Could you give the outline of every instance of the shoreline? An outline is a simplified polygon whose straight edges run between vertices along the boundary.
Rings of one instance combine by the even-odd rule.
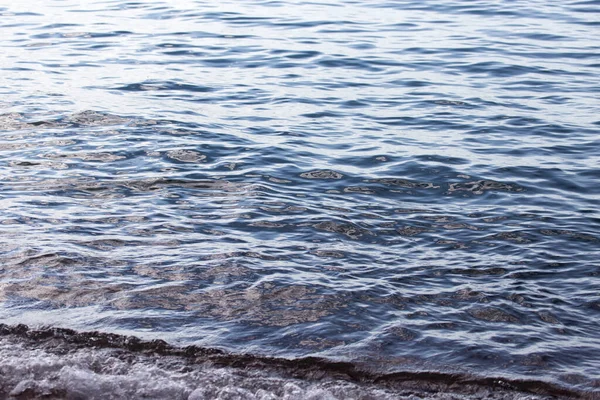
[[[131,365],[145,364],[157,367],[169,364],[167,369],[175,372],[182,370],[192,371],[197,370],[205,374],[217,371],[227,370],[234,375],[241,374],[239,384],[244,386],[243,375],[249,372],[267,379],[275,377],[284,381],[302,382],[306,386],[327,384],[348,385],[367,391],[381,390],[392,395],[428,399],[461,398],[468,399],[485,397],[491,399],[538,399],[543,398],[588,399],[600,399],[600,392],[585,392],[567,388],[551,383],[532,380],[510,380],[505,378],[485,377],[429,371],[377,373],[349,362],[341,362],[315,357],[306,357],[290,359],[248,354],[234,354],[218,349],[193,346],[177,347],[160,340],[145,341],[136,337],[100,332],[78,332],[71,329],[50,327],[37,329],[32,329],[25,325],[10,325],[0,324],[0,341],[12,346],[17,345],[26,350],[34,351],[46,357],[55,357],[54,362],[60,365],[60,358],[86,354],[94,354],[93,358],[102,365],[102,358],[110,358]],[[5,372],[0,394],[9,395],[19,388],[9,383]],[[14,398],[27,398],[26,390]],[[98,375],[108,373],[99,366]],[[40,380],[48,379],[39,375]],[[58,392],[65,390],[57,387]],[[121,372],[127,374],[127,368]]]

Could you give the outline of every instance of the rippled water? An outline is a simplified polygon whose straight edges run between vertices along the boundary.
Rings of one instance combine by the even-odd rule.
[[[0,275],[1,321],[11,324],[46,325],[112,332],[262,355],[292,358],[313,355],[356,363],[378,371],[436,371],[546,381],[574,390],[593,392],[600,386],[600,151],[599,1],[488,1],[187,1],[37,1],[18,3],[0,0]]]

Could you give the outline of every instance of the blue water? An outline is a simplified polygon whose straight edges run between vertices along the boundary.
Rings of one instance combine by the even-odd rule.
[[[428,370],[546,381],[575,390],[594,391],[600,384],[600,94],[600,1],[319,1],[58,1],[0,2],[0,322],[120,333],[249,353],[291,358],[312,355],[358,363],[382,371]]]

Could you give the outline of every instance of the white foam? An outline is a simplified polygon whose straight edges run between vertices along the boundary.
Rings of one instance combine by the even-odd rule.
[[[96,349],[76,349],[55,351],[51,349],[35,348],[14,339],[0,338],[0,394],[12,397],[41,397],[77,399],[187,399],[191,400],[214,399],[314,399],[342,399],[371,397],[380,399],[393,398],[392,394],[380,389],[362,388],[346,382],[306,382],[265,375],[257,371],[239,371],[229,368],[219,368],[208,366],[188,365],[182,360],[175,357],[153,357],[122,352],[118,350]]]
[[[16,398],[83,399],[173,399],[202,400],[207,399],[238,400],[324,400],[347,399],[470,399],[481,398],[484,392],[472,396],[408,392],[400,393],[376,386],[361,385],[339,380],[306,381],[277,376],[270,372],[246,369],[220,368],[214,366],[191,364],[184,359],[168,356],[152,356],[111,349],[48,348],[12,337],[0,337],[0,397]],[[540,399],[536,396],[513,395],[489,398],[508,399]]]

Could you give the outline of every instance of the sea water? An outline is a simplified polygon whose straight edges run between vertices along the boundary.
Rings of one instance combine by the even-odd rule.
[[[408,395],[398,378],[392,386],[377,378],[413,374],[425,389],[437,378],[450,386],[409,394],[430,399],[456,389],[451,380],[476,382],[477,388],[460,396],[558,396],[597,396],[600,384],[600,57],[600,2],[596,1],[326,0],[318,1],[18,1],[0,0],[0,298],[2,394],[19,397],[122,398],[393,398]],[[71,338],[92,331],[166,342],[175,348],[219,349],[239,361],[216,367],[213,360],[111,345],[99,348],[90,340],[67,340],[53,328],[72,328]],[[268,364],[272,360],[323,359],[317,373],[299,375]],[[369,378],[329,370],[337,361]],[[261,360],[249,365],[244,353]]]

